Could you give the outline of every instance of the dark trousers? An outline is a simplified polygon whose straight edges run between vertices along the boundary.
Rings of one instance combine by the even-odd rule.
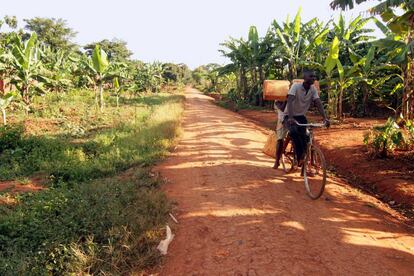
[[[288,117],[286,116],[284,120],[284,125],[288,128],[289,132],[289,134],[293,142],[294,147],[296,154],[297,159],[299,162],[303,156],[307,147],[308,138],[306,134],[306,127],[299,126],[295,124],[291,125],[290,126],[287,122]],[[308,122],[305,116],[301,115],[303,116],[294,116],[294,118],[298,123],[303,124],[307,124]]]

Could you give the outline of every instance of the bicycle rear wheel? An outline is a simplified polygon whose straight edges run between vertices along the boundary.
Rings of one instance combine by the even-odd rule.
[[[282,164],[283,170],[287,173],[289,173],[293,171],[295,167],[295,154],[292,140],[289,138],[287,138],[286,143],[284,146],[284,150],[282,156]]]
[[[306,189],[307,193],[310,198],[315,200],[319,198],[323,194],[326,183],[326,163],[325,158],[322,152],[318,147],[314,145],[310,145],[303,165],[303,175]]]

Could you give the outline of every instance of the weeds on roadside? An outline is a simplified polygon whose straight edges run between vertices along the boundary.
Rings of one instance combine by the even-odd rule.
[[[102,118],[96,117],[94,112],[88,110],[88,94],[66,95],[75,102],[67,104],[64,98],[51,99],[51,104],[33,118],[43,123],[43,116],[58,123],[56,129],[47,129],[44,135],[33,135],[44,130],[28,129],[24,123],[0,129],[0,179],[29,179],[31,175],[40,173],[50,180],[46,189],[34,193],[12,194],[4,192],[0,204],[0,275],[91,274],[127,274],[133,270],[138,271],[157,262],[159,257],[155,247],[161,237],[169,205],[164,195],[158,188],[159,182],[149,177],[145,167],[152,164],[167,153],[178,133],[179,120],[182,110],[182,96],[160,94],[131,99],[124,99],[119,109],[107,108]],[[81,128],[83,132],[71,131],[75,128]],[[74,127],[68,128],[69,123]]]
[[[412,148],[414,140],[413,122],[406,122],[406,129],[402,129],[393,118],[389,118],[385,124],[381,126],[374,127],[368,132],[364,136],[364,144],[368,146],[371,154],[376,157],[386,158],[391,153],[396,149],[401,149],[408,150]]]

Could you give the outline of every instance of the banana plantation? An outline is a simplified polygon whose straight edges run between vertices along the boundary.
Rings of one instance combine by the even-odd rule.
[[[186,1],[130,1],[128,8],[116,13],[113,2],[60,1],[56,6],[36,3],[46,15],[62,14],[68,19],[38,17],[31,10],[27,19],[1,14],[0,24],[0,275],[331,275],[414,275],[414,183],[414,0],[327,0],[324,15],[309,11],[309,2],[321,11],[322,1],[258,1],[254,7],[273,6],[261,14],[253,12],[253,4],[240,1],[230,7],[226,1],[200,1],[192,6]],[[267,83],[283,83],[284,98],[265,100]],[[353,18],[346,13],[362,4],[371,7]],[[214,63],[202,46],[214,41],[210,49],[217,57]],[[131,40],[106,39],[112,32]],[[79,24],[83,37],[70,27],[68,23]],[[311,189],[317,181],[322,183],[316,197]],[[25,9],[11,0],[6,7]],[[81,22],[82,11],[88,13],[88,22]],[[238,31],[246,35],[238,39],[230,34]],[[293,17],[279,15],[279,11],[295,13]],[[79,14],[63,9],[73,5]],[[249,25],[241,25],[234,19],[241,19]],[[264,19],[266,32],[260,32]],[[169,7],[159,11],[160,3]],[[221,29],[211,27],[219,21]],[[242,17],[243,12],[257,17]]]
[[[331,117],[341,119],[346,114],[359,117],[383,113],[408,120],[413,119],[414,110],[413,83],[411,72],[413,54],[411,44],[412,31],[411,24],[412,4],[403,4],[404,15],[397,15],[394,11],[394,7],[399,7],[401,2],[412,2],[404,0],[394,4],[383,3],[371,9],[372,17],[358,17],[348,21],[342,15],[334,20],[323,22],[316,18],[303,22],[301,9],[293,18],[288,17],[283,21],[274,20],[264,35],[260,36],[255,26],[250,27],[247,38],[231,38],[221,44],[220,52],[232,62],[223,67],[210,65],[196,69],[205,75],[203,86],[207,90],[228,93],[229,97],[237,101],[255,105],[263,105],[262,96],[262,85],[264,80],[269,79],[291,80],[301,78],[302,68],[311,68],[316,71],[320,80],[322,93]],[[367,27],[370,22],[374,23],[383,34],[380,39],[374,36],[374,30]],[[333,8],[345,8],[348,6],[340,1],[332,3]]]
[[[28,114],[33,111],[32,102],[34,97],[43,96],[49,93],[64,93],[76,89],[88,89],[95,94],[96,103],[102,112],[105,105],[105,97],[115,96],[119,105],[119,95],[127,93],[137,96],[144,92],[159,92],[162,86],[180,83],[188,82],[190,73],[188,67],[183,64],[144,63],[130,58],[131,54],[123,41],[113,41],[105,40],[82,47],[78,45],[71,44],[70,39],[74,32],[66,26],[64,21],[51,19],[36,18],[28,20],[25,28],[30,32],[22,29],[16,30],[17,22],[16,18],[7,16],[0,22],[0,28],[6,26],[10,31],[1,33],[0,60],[0,106],[3,116],[3,124],[7,125],[7,110],[24,109]],[[51,33],[50,27],[59,28],[62,33],[59,42]]]

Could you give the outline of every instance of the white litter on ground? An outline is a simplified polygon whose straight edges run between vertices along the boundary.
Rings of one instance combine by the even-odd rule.
[[[173,235],[172,232],[169,226],[167,224],[166,229],[166,239],[162,240],[157,247],[157,248],[163,256],[167,254],[169,244],[170,244],[174,237],[174,233]]]

